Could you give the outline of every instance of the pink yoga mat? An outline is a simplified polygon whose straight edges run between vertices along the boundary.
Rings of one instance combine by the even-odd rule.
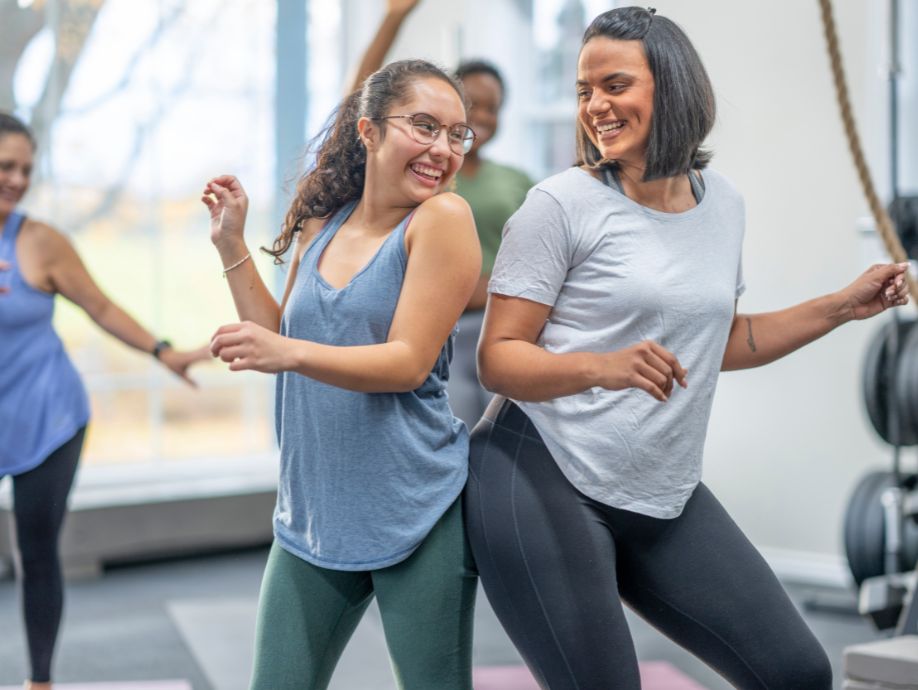
[[[190,683],[186,680],[150,680],[146,681],[110,681],[103,683],[54,683],[54,690],[193,690]],[[22,690],[22,685],[0,685],[0,690]]]
[[[492,666],[488,667],[477,667],[474,671],[474,690],[539,690],[539,686],[525,666]],[[683,674],[667,662],[652,661],[640,663],[642,690],[706,690],[705,688]]]

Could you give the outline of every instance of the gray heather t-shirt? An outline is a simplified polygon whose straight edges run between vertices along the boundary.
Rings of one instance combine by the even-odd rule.
[[[533,187],[520,209],[507,221],[488,291],[553,306],[537,344],[552,352],[609,352],[651,339],[673,353],[688,371],[688,389],[676,385],[667,403],[662,403],[636,387],[618,391],[597,388],[544,402],[517,402],[534,423],[563,473],[579,491],[605,504],[659,518],[677,517],[699,481],[707,423],[737,297],[744,291],[740,256],[744,230],[744,200],[725,178],[711,170],[704,170],[705,193],[699,205],[683,213],[665,213],[643,207],[579,168],[571,168]]]

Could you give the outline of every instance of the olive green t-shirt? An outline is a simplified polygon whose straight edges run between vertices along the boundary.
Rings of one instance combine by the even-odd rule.
[[[482,274],[491,274],[499,245],[504,224],[521,205],[533,183],[525,173],[511,167],[485,160],[481,164],[475,176],[470,178],[459,172],[456,177],[456,192],[468,202],[472,210],[482,249]]]

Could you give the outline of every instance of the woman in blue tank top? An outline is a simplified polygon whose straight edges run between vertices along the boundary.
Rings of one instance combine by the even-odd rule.
[[[87,394],[52,325],[54,298],[58,293],[83,308],[98,325],[129,346],[152,353],[160,362],[187,381],[189,365],[208,357],[206,347],[190,353],[173,350],[166,341],[159,341],[99,290],[66,237],[47,225],[28,219],[15,209],[29,188],[35,145],[31,131],[16,118],[0,112],[0,362],[0,478],[12,475],[17,539],[22,569],[23,610],[32,671],[26,687],[32,690],[50,689],[51,662],[62,612],[63,588],[58,553],[58,539],[89,416]]]
[[[439,69],[421,60],[392,63],[368,77],[362,88],[344,101],[318,149],[316,166],[301,179],[281,233],[270,252],[276,259],[293,249],[285,293],[279,305],[261,281],[242,236],[248,198],[237,180],[227,175],[208,182],[203,200],[211,211],[211,237],[221,257],[241,322],[220,328],[212,340],[211,351],[235,369],[277,373],[276,429],[281,451],[281,472],[274,521],[275,539],[262,585],[252,689],[326,688],[340,655],[371,599],[377,597],[396,680],[402,689],[471,689],[471,630],[476,580],[463,529],[459,496],[467,477],[468,430],[450,411],[445,391],[454,327],[475,286],[482,260],[470,208],[459,196],[445,192],[474,140],[458,84]]]

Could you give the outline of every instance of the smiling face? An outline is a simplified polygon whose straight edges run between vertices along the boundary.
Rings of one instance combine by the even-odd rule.
[[[0,134],[0,218],[4,218],[14,211],[29,188],[33,164],[34,151],[31,142],[25,135],[17,133]]]
[[[499,112],[502,104],[503,92],[500,82],[491,74],[484,72],[473,72],[463,77],[462,83],[466,96],[470,103],[469,116],[469,124],[476,133],[476,139],[471,152],[475,152],[493,138],[498,128],[499,122]]]
[[[641,42],[633,40],[619,40],[595,36],[582,47],[578,63],[577,93],[579,106],[578,117],[580,124],[587,136],[604,158],[617,161],[623,168],[632,167],[643,171],[653,115],[654,81]]]
[[[391,107],[385,116],[403,116],[424,113],[443,126],[433,143],[419,143],[412,135],[410,121],[402,117],[392,117],[381,122],[362,117],[358,123],[358,130],[367,147],[367,180],[375,179],[384,181],[384,193],[397,205],[407,199],[412,204],[419,204],[446,189],[462,164],[464,156],[453,151],[448,144],[448,128],[452,125],[465,122],[466,112],[460,96],[450,84],[442,79],[426,77],[415,80],[407,86],[405,98]]]

